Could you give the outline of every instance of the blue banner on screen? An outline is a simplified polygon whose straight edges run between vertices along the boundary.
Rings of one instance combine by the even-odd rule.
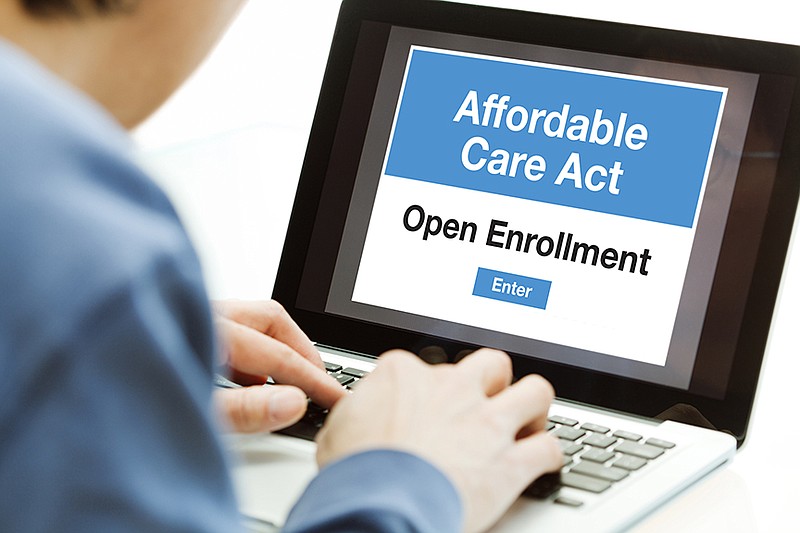
[[[443,51],[413,48],[409,62],[384,173],[389,175],[691,228],[706,179],[726,95],[723,88]]]

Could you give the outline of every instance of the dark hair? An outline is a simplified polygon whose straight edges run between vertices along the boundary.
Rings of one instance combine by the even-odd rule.
[[[109,14],[128,10],[136,4],[139,0],[21,0],[24,8],[33,15],[49,17],[66,15],[73,16],[81,16],[92,12],[102,14]]]

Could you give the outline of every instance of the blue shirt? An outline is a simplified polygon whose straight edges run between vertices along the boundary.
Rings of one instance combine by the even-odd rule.
[[[233,531],[239,518],[226,459],[211,414],[212,373],[216,348],[211,315],[197,258],[172,206],[160,189],[132,162],[129,137],[103,109],[0,40],[0,310],[0,531]],[[456,531],[462,510],[454,489],[439,471],[417,457],[392,451],[373,451],[349,457],[323,470],[297,503],[285,531]],[[369,498],[365,504],[355,497],[367,488]]]

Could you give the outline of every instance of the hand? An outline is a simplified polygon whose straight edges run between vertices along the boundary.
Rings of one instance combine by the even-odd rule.
[[[218,328],[225,345],[225,362],[239,382],[241,378],[254,385],[238,389],[220,389],[214,394],[217,407],[234,431],[247,432],[272,431],[291,425],[304,415],[307,404],[307,396],[323,407],[329,407],[347,394],[344,388],[326,373],[324,365],[316,348],[283,308],[275,301],[250,302],[229,301],[214,303]],[[268,376],[281,385],[262,386]]]
[[[492,525],[532,481],[544,473],[558,470],[562,465],[562,453],[555,439],[545,432],[546,418],[554,393],[551,385],[540,376],[527,376],[511,386],[512,373],[511,362],[507,355],[496,350],[482,349],[472,354],[457,364],[429,366],[408,352],[394,351],[382,356],[375,370],[361,383],[356,391],[336,404],[317,438],[317,459],[320,466],[359,451],[380,448],[400,449],[418,455],[439,468],[453,483],[461,497],[465,513],[464,522],[467,531],[481,531]]]

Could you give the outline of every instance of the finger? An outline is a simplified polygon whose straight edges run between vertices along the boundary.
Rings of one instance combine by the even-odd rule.
[[[414,353],[401,349],[392,349],[381,354],[378,359],[375,367],[370,373],[369,377],[376,376],[386,379],[384,376],[393,376],[388,379],[395,379],[400,376],[411,376],[418,385],[425,382],[425,377],[430,375],[425,373],[425,369],[431,368],[436,365],[431,365],[422,360]],[[361,385],[359,389],[365,386]]]
[[[391,367],[395,367],[395,371],[402,369],[406,371],[413,371],[413,369],[421,366],[424,367],[430,366],[412,353],[405,350],[397,349],[392,349],[381,354],[379,358],[376,370]]]
[[[529,428],[521,433],[523,434],[539,431],[544,428],[547,415],[554,396],[554,391],[552,385],[540,375],[528,375],[492,397],[489,407],[492,416],[496,416],[500,420],[504,420],[515,433],[524,428]]]
[[[222,315],[232,320],[269,336],[289,346],[298,353],[318,367],[324,369],[324,364],[317,349],[298,325],[278,302],[271,300],[269,301],[234,301],[216,302],[213,307]]]
[[[456,368],[473,376],[478,376],[483,390],[487,396],[492,396],[504,389],[510,384],[513,376],[511,361],[506,353],[493,349],[483,348],[472,353],[456,364]]]
[[[274,431],[288,426],[298,421],[304,415],[307,405],[306,395],[298,388],[287,386],[276,385],[274,386],[258,386],[235,389],[220,389],[215,392],[215,400],[218,410],[224,419],[229,421],[234,431],[247,433],[267,431]]]
[[[424,381],[424,368],[432,366],[420,359],[413,353],[400,349],[393,349],[383,353],[379,356],[375,367],[369,374],[369,382],[372,383],[382,380],[384,390],[400,376],[412,376],[417,386]],[[368,387],[366,380],[364,385],[359,385],[359,390]],[[386,382],[387,378],[390,382]]]
[[[257,375],[270,376],[278,383],[294,385],[301,389],[318,404],[327,408],[332,406],[335,402],[346,394],[345,389],[332,377],[284,343],[250,328],[227,319],[222,319],[223,331],[228,343],[230,361],[227,363],[240,372]]]

